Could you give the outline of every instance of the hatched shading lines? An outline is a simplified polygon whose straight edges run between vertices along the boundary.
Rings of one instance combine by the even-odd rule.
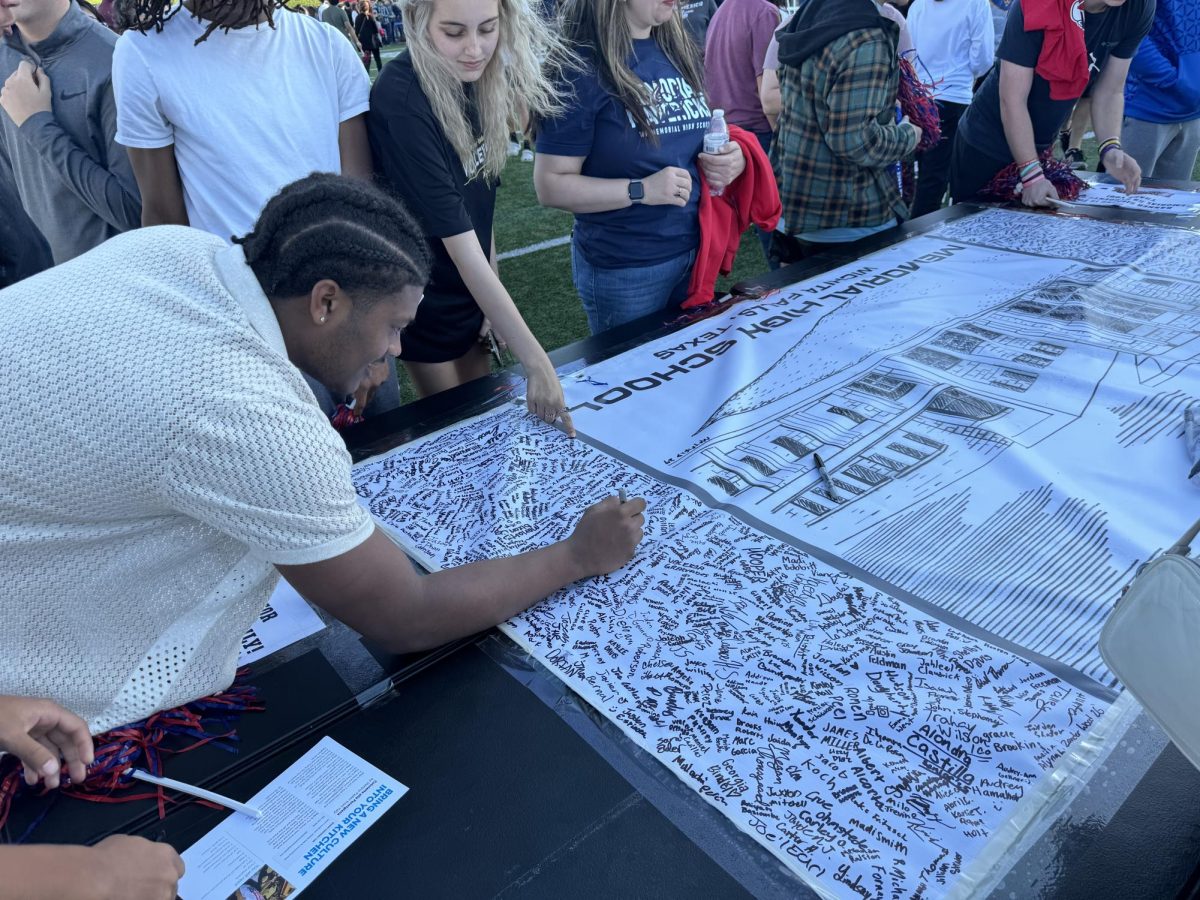
[[[1170,393],[1161,393],[1140,398],[1133,403],[1110,408],[1116,414],[1121,424],[1116,440],[1123,447],[1128,448],[1138,444],[1146,444],[1166,433],[1177,439],[1183,437],[1183,411],[1197,399],[1179,389]]]
[[[976,526],[965,521],[971,490],[931,502],[900,517],[850,548],[847,558],[891,583],[901,585],[919,597],[1036,652],[1060,660],[1107,684],[1115,683],[1095,648],[1098,632],[1128,574],[1116,568],[1106,538],[1107,517],[1099,506],[1073,497],[1051,508],[1054,498],[1051,484],[1020,494]]]

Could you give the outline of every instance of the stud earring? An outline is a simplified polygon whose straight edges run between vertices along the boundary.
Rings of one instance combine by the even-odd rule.
[[[327,317],[323,315],[324,316],[321,316],[319,321],[322,323],[326,322]]]

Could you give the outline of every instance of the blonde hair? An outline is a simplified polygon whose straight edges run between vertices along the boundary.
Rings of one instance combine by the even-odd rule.
[[[657,136],[646,112],[653,100],[646,85],[630,68],[628,62],[633,50],[632,39],[622,0],[565,0],[559,12],[562,35],[572,50],[590,58],[601,82],[626,109],[643,138],[656,142]],[[687,34],[678,5],[671,18],[663,24],[652,27],[651,35],[672,64],[697,95],[704,96],[703,67],[696,44]]]
[[[574,58],[553,28],[532,9],[528,0],[497,0],[499,18],[497,47],[475,86],[475,99],[482,133],[484,156],[479,174],[487,181],[496,181],[506,164],[509,132],[523,131],[525,115],[552,116],[562,111],[563,103],[551,81]],[[467,108],[465,86],[450,61],[444,59],[433,44],[429,33],[437,0],[400,0],[409,51],[419,82],[447,138],[468,172],[474,172],[477,140],[466,113]]]

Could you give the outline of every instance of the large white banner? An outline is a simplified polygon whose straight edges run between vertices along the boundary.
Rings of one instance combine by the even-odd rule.
[[[730,505],[755,521],[812,545],[1014,643],[1113,685],[1096,647],[1100,626],[1139,562],[1176,538],[1196,517],[1200,499],[1185,478],[1191,465],[1182,442],[1183,410],[1200,396],[1200,235],[1176,229],[989,209],[796,285],[576,373],[567,380],[568,401],[580,432],[664,478],[685,484],[712,505]],[[822,456],[832,479],[832,493],[816,469],[814,452]]]
[[[1144,212],[1183,216],[1200,216],[1200,193],[1162,188],[1142,186],[1135,194],[1127,195],[1121,185],[1099,182],[1082,191],[1075,201],[1059,202],[1060,207],[1073,210],[1086,206],[1117,207]]]
[[[354,480],[365,505],[414,557],[434,569],[525,551],[568,536],[586,506],[621,488],[648,500],[646,537],[631,565],[608,577],[578,582],[512,620],[504,629],[680,778],[826,897],[942,897],[972,881],[971,862],[997,854],[1019,831],[1012,818],[1024,808],[1027,819],[1063,780],[1062,766],[1087,764],[1079,738],[1113,718],[1108,706],[1019,656],[945,625],[674,487],[506,407],[356,466]]]

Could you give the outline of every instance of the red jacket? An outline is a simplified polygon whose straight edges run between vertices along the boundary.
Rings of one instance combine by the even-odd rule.
[[[765,230],[773,230],[782,214],[781,199],[770,163],[755,134],[735,126],[729,126],[730,139],[739,143],[746,161],[745,171],[718,197],[711,196],[703,171],[699,172],[700,191],[699,210],[700,242],[684,308],[690,308],[708,303],[712,300],[718,275],[730,273],[743,234],[752,222]]]
[[[1044,39],[1034,72],[1049,82],[1050,99],[1055,100],[1075,100],[1081,96],[1089,81],[1089,59],[1085,41],[1083,0],[1022,0],[1025,31],[1044,31]]]

